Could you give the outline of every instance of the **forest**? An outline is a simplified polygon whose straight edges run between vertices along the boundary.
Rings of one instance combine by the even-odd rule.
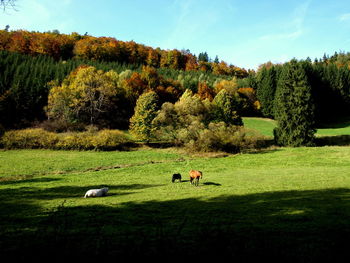
[[[275,139],[278,144],[295,146],[312,145],[316,128],[329,122],[349,116],[350,107],[350,53],[340,52],[331,56],[325,55],[319,59],[292,60],[283,64],[264,63],[256,70],[248,70],[220,61],[217,57],[212,61],[206,52],[194,55],[188,50],[164,50],[152,48],[132,41],[127,42],[108,37],[96,37],[74,33],[67,35],[56,31],[41,33],[37,32],[0,30],[0,120],[2,133],[6,130],[39,127],[51,132],[84,131],[88,127],[100,130],[105,129],[129,130],[139,139],[145,141],[155,140],[170,141],[182,144],[196,145],[201,144],[213,148],[237,150],[237,137],[243,138],[241,116],[257,116],[275,119],[278,123],[275,133]]]

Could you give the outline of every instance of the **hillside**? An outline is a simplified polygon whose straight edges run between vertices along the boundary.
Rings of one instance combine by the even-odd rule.
[[[78,33],[62,34],[56,31],[43,33],[20,30],[14,31],[0,30],[0,51],[4,50],[26,54],[34,55],[47,55],[57,60],[67,60],[73,58],[98,61],[115,62],[129,64],[146,65],[158,68],[166,68],[189,71],[189,70],[209,72],[218,75],[234,76],[240,78],[246,77],[248,73],[245,69],[230,65],[223,61],[211,61],[208,56],[204,56],[205,52],[200,54],[198,58],[187,50],[163,50],[159,48],[154,48],[131,41],[126,41],[118,40],[112,37],[96,37],[88,35],[79,35]]]

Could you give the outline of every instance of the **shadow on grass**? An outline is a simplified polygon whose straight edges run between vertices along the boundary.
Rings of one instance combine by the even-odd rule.
[[[83,197],[86,192],[90,189],[95,189],[104,187],[108,187],[109,189],[108,195],[115,195],[126,194],[125,192],[117,193],[111,193],[111,191],[117,191],[134,190],[162,186],[158,184],[157,185],[151,184],[132,184],[130,185],[99,185],[83,186],[79,187],[75,186],[65,186],[49,188],[44,189],[40,188],[30,187],[23,187],[15,190],[11,189],[0,190],[0,196],[4,196],[8,197],[4,201],[14,200],[15,202],[21,200],[27,200],[40,199],[38,200],[48,199],[46,200],[61,198],[59,199],[70,198]]]
[[[217,186],[221,186],[221,184],[213,182],[204,182],[203,185]]]
[[[335,129],[350,127],[350,121],[348,117],[343,117],[345,118],[339,118],[338,120],[331,122],[321,124],[318,128]]]
[[[15,195],[18,200],[17,204],[9,202],[6,197],[10,193],[5,190],[0,191],[0,195],[3,199],[0,205],[1,213],[0,253],[4,256],[10,256],[14,259],[48,258],[55,261],[78,257],[82,260],[89,259],[129,262],[134,259],[174,261],[183,259],[210,260],[218,260],[222,259],[242,261],[253,260],[277,260],[287,262],[335,262],[348,256],[348,241],[350,237],[350,189],[334,189],[326,190],[270,192],[238,196],[221,196],[207,200],[192,198],[168,201],[149,201],[141,203],[128,202],[114,206],[91,205],[76,207],[66,207],[64,202],[55,210],[43,212],[36,205],[27,203],[25,198],[27,189],[20,189]],[[53,196],[68,197],[77,189],[69,188],[53,190]],[[132,185],[120,189],[132,189],[148,186]],[[36,195],[38,199],[42,197],[38,190],[33,189]],[[26,209],[26,213],[21,213],[16,206]]]
[[[343,146],[350,145],[350,135],[338,135],[334,136],[327,136],[317,137],[315,140],[316,146]]]
[[[32,183],[49,182],[58,181],[62,179],[54,178],[41,178],[40,175],[35,175],[37,177],[34,177],[34,175],[18,175],[20,176],[12,176],[0,177],[0,185],[10,185],[22,183]]]

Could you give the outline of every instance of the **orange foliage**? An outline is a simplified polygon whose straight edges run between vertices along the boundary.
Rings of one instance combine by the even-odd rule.
[[[121,48],[119,43],[116,39],[107,37],[98,37],[100,38],[90,36],[86,36],[75,43],[74,49],[74,53],[76,57],[87,59],[100,60],[112,61],[117,60],[121,52]]]
[[[198,70],[198,65],[196,57],[191,54],[189,54],[188,53],[186,62],[185,66],[185,70],[187,71],[194,70]]]
[[[6,50],[10,47],[9,46],[11,39],[10,33],[4,30],[0,30],[0,50]]]
[[[153,49],[149,49],[148,51],[147,60],[147,64],[150,66],[155,67],[159,67],[160,63],[160,55],[157,51]]]
[[[250,87],[243,87],[245,88],[240,88],[238,89],[238,93],[239,93],[243,95],[251,101],[255,101],[256,99],[256,93],[254,89]]]
[[[172,50],[162,50],[158,48],[155,49],[132,41],[127,42],[123,41],[119,41],[111,37],[96,37],[84,35],[84,36],[74,33],[68,35],[57,33],[47,32],[49,33],[30,32],[22,30],[8,32],[4,30],[0,30],[0,50],[6,50],[34,55],[41,54],[52,56],[56,59],[69,59],[74,57],[93,60],[114,61],[125,63],[147,65],[155,67],[166,67],[177,70],[199,70],[216,74],[221,74],[239,77],[240,78],[247,76],[247,72],[243,69],[231,65],[229,66],[223,61],[219,63],[198,61],[196,57],[187,50],[180,51],[176,49]]]
[[[147,83],[145,83],[142,79],[140,74],[136,72],[134,72],[129,78],[125,80],[126,84],[126,86],[130,89],[131,93],[132,94],[136,94],[137,97],[141,95],[146,89],[147,91]]]
[[[206,82],[199,82],[198,85],[198,94],[199,96],[202,100],[209,99],[209,101],[212,101],[214,98],[216,94],[214,90],[208,86]]]
[[[8,46],[8,50],[11,51],[29,54],[30,52],[30,43],[32,35],[32,34],[26,31],[19,30],[11,33],[11,38]]]

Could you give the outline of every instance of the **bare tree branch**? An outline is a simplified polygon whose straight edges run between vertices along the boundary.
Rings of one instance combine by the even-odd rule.
[[[0,8],[4,9],[2,10],[4,11],[9,8],[11,8],[15,10],[16,10],[15,8],[15,4],[16,0],[0,0]]]

